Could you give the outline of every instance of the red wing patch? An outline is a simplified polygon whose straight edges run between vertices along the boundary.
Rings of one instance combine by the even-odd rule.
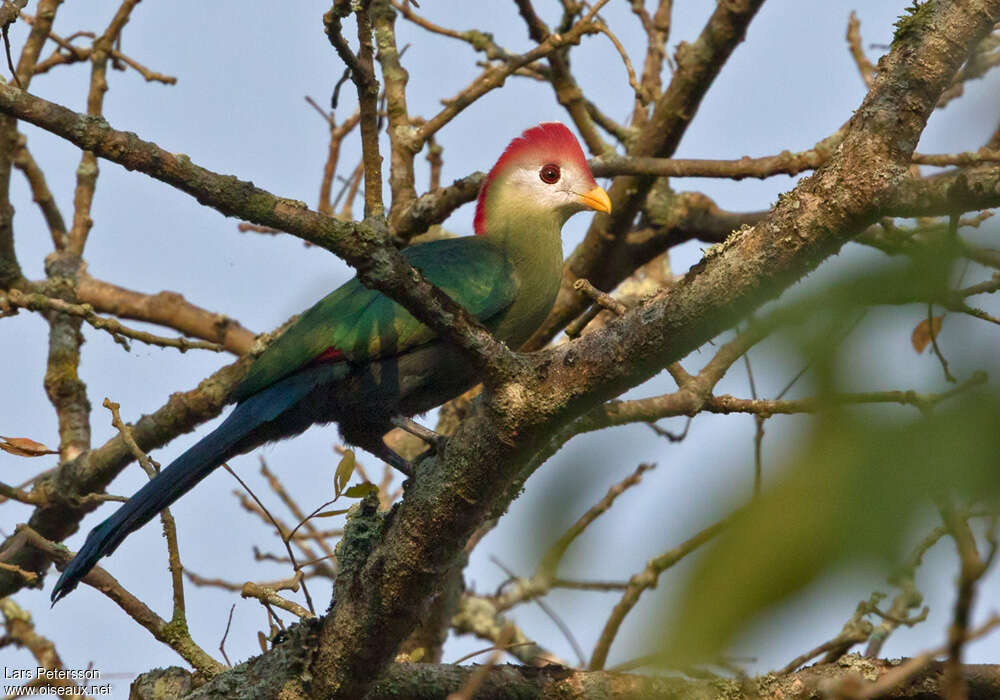
[[[332,347],[329,348],[309,362],[307,366],[313,366],[321,364],[341,362],[346,359],[343,353],[337,349]]]

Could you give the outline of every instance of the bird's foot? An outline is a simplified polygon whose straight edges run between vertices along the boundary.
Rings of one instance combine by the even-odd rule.
[[[430,448],[417,456],[413,462],[408,461],[383,442],[375,455],[408,477],[413,478],[415,471],[415,467],[428,457],[437,454],[447,441],[447,437],[427,428],[404,416],[395,416],[390,419],[390,423],[395,427],[399,428],[427,443]]]
[[[383,443],[381,448],[375,455],[410,479],[414,473],[414,464],[407,460]]]
[[[395,416],[390,419],[392,425],[422,440],[430,446],[432,453],[438,453],[447,441],[447,436],[438,433],[417,423],[408,417],[400,416]]]

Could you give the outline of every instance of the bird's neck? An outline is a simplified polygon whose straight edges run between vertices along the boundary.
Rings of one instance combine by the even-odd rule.
[[[514,348],[519,347],[545,319],[554,303],[559,290],[563,260],[561,236],[563,217],[547,212],[541,214],[523,209],[515,216],[504,217],[488,226],[484,235],[490,242],[500,248],[511,263],[518,279],[519,293],[515,302],[498,332]]]
[[[534,216],[529,212],[519,212],[517,216],[506,218],[487,228],[486,237],[505,252],[516,268],[539,266],[545,267],[549,271],[560,268],[562,263],[561,218],[548,213]]]
[[[493,183],[485,194],[486,225],[483,234],[496,245],[502,248],[516,268],[540,266],[550,273],[561,270],[562,258],[561,229],[567,218],[567,212],[537,206],[534,201],[500,178],[497,182]]]

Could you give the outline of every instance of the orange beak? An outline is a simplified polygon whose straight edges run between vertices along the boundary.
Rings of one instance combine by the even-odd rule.
[[[586,206],[597,211],[605,213],[611,213],[612,209],[611,201],[606,191],[599,186],[595,186],[592,190],[579,195]]]

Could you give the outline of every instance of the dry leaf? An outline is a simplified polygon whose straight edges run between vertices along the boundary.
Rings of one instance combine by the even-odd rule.
[[[916,352],[920,354],[925,350],[928,344],[940,334],[943,316],[937,316],[930,319],[925,319],[918,324],[913,331],[911,338],[911,342]]]
[[[16,438],[0,436],[0,450],[19,456],[26,457],[36,457],[53,454],[58,454],[58,452],[50,449],[43,444],[28,438]]]

